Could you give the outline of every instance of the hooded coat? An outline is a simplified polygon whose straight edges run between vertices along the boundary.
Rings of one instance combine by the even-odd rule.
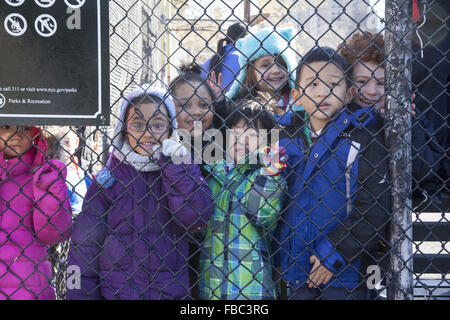
[[[81,272],[81,287],[68,290],[67,299],[119,299],[130,300],[183,299],[189,296],[189,279],[187,266],[189,230],[197,229],[205,225],[212,213],[211,198],[207,183],[202,179],[199,165],[175,164],[162,154],[158,161],[161,169],[148,172],[139,171],[125,162],[119,160],[118,154],[124,138],[121,131],[129,103],[135,98],[146,93],[159,96],[167,108],[172,119],[172,128],[176,129],[175,110],[172,100],[160,90],[145,86],[134,92],[124,100],[115,133],[114,149],[106,168],[99,173],[87,192],[83,208],[75,223],[68,265],[78,266]]]
[[[34,142],[34,146],[21,156],[8,160],[4,159],[4,153],[0,151],[0,300],[8,299],[17,300],[50,300],[55,299],[55,292],[49,283],[52,277],[52,268],[48,258],[47,250],[51,246],[69,237],[72,219],[70,205],[67,194],[67,188],[64,179],[66,175],[65,165],[56,160],[45,161],[45,153],[47,149],[47,145],[40,135],[40,131],[34,128],[34,135],[38,137]]]

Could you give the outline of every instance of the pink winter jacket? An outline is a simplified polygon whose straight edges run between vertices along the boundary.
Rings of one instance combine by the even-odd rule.
[[[4,159],[3,152],[0,152],[0,299],[24,300],[37,299],[44,300],[55,299],[54,289],[49,284],[52,274],[51,264],[48,260],[47,250],[49,246],[53,245],[69,237],[72,219],[70,205],[67,194],[67,187],[64,180],[66,173],[64,165],[55,159],[45,162],[43,154],[46,148],[46,144],[42,139],[38,139],[35,144],[42,152],[32,148],[21,157],[8,160]]]

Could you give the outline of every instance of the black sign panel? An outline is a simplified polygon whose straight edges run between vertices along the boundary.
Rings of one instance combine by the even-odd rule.
[[[33,125],[109,125],[109,7],[109,1],[99,0],[0,0],[0,124]]]

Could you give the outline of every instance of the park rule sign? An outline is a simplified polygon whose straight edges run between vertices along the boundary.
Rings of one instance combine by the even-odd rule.
[[[109,1],[93,0],[0,0],[0,125],[109,125],[109,8]]]

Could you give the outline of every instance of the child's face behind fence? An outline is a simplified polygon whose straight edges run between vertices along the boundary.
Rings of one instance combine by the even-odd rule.
[[[19,156],[23,154],[28,151],[32,144],[33,136],[33,131],[31,127],[27,126],[12,126],[4,125],[0,127],[0,152],[4,152],[4,159],[11,159]]]
[[[176,88],[173,98],[177,113],[177,122],[180,129],[188,130],[192,137],[201,137],[203,133],[203,130],[207,130],[211,127],[213,120],[213,115],[212,98],[204,84],[198,83],[183,83]],[[202,126],[201,130],[194,130],[195,122],[201,122]]]
[[[130,107],[129,113],[126,119],[126,136],[133,151],[144,156],[150,156],[153,154],[155,146],[160,146],[163,140],[167,139],[171,128],[168,114],[164,105],[159,106],[152,103],[147,103],[134,107]]]
[[[258,90],[260,91],[272,93],[283,88],[285,86],[288,79],[288,74],[285,66],[281,65],[285,64],[281,57],[274,57],[270,55],[266,55],[261,57],[257,59],[252,63],[254,67],[255,77],[256,82]]]
[[[362,107],[374,106],[377,111],[383,112],[384,108],[384,92],[385,72],[383,67],[379,66],[379,64],[371,61],[366,62],[359,62],[353,67],[351,80],[357,91],[353,99],[353,101]]]
[[[70,130],[62,137],[62,138],[59,143],[61,148],[59,151],[60,153],[60,157],[59,155],[60,160],[67,164],[71,162],[71,158],[76,152],[79,146],[79,139],[77,135],[74,131]]]
[[[351,97],[351,92],[347,88],[344,74],[342,70],[334,64],[330,62],[313,62],[306,65],[302,66],[300,77],[297,81],[300,87],[292,90],[292,96],[297,105],[302,105],[310,117],[310,121],[313,128],[316,131],[324,127],[328,123],[335,113],[348,103]]]
[[[229,154],[234,161],[234,163],[239,163],[245,158],[247,154],[251,154],[258,150],[259,142],[259,131],[252,127],[249,128],[245,120],[243,119],[231,128],[227,151],[228,150]]]

